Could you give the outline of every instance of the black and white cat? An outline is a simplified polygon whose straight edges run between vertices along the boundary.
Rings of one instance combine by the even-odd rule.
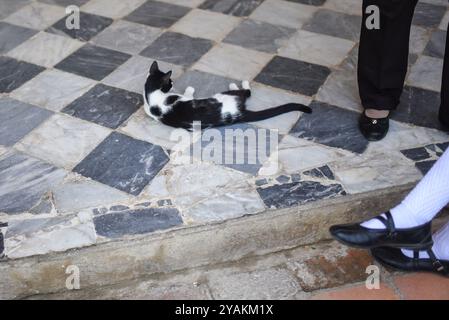
[[[166,125],[178,128],[183,128],[192,131],[193,121],[200,121],[202,129],[207,128],[229,125],[241,122],[250,122],[264,120],[282,114],[294,111],[299,111],[307,113],[313,112],[309,107],[301,104],[291,103],[260,111],[249,111],[246,107],[246,101],[252,95],[248,81],[244,81],[242,84],[243,89],[239,89],[237,85],[233,83],[229,87],[229,91],[216,94],[212,98],[198,99],[194,99],[194,88],[188,86],[183,95],[170,93],[173,83],[171,79],[172,71],[165,73],[159,70],[156,60],[152,65],[144,89],[144,109],[147,114],[154,119]]]

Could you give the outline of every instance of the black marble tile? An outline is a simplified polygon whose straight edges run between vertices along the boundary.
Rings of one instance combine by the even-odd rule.
[[[432,33],[432,34],[431,38],[425,49],[424,54],[432,57],[444,59],[446,42],[446,35],[447,35],[446,31],[441,30],[437,30]]]
[[[66,26],[66,17],[65,17],[54,24],[54,25],[47,29],[47,32],[62,35],[68,36],[72,38],[77,39],[81,41],[88,41],[112,24],[113,20],[109,18],[104,17],[83,12],[80,12],[80,29],[68,29]]]
[[[350,15],[326,9],[319,9],[312,18],[311,20],[304,25],[302,29],[313,32],[342,38],[358,42],[360,37],[360,31],[362,23],[362,20],[361,16],[354,15]]]
[[[38,31],[14,25],[4,22],[0,22],[0,54],[4,54],[18,46],[30,38],[38,32]]]
[[[308,5],[318,6],[322,6],[326,1],[327,0],[286,0],[286,1],[298,3]]]
[[[420,1],[416,7],[414,16],[413,20],[413,24],[426,27],[430,27],[434,28],[439,26],[446,12],[446,6],[432,4],[426,3]]]
[[[431,156],[425,147],[421,147],[419,148],[415,148],[406,150],[402,150],[401,153],[408,158],[414,161],[420,161],[425,160],[430,158]]]
[[[282,175],[278,177],[277,176],[276,181],[278,181],[280,183],[285,183],[290,182],[290,177],[289,177],[285,175]]]
[[[265,0],[207,0],[198,8],[213,11],[240,17],[248,16]]]
[[[440,103],[440,93],[419,88],[406,86],[402,95],[400,104],[396,110],[391,115],[391,119],[420,126],[438,129],[442,130],[443,128],[438,118]]]
[[[443,152],[447,150],[449,146],[449,142],[445,142],[447,143],[443,143],[437,144],[438,148],[440,148]]]
[[[306,171],[302,174],[309,176],[317,178],[321,178],[321,179],[325,178],[331,180],[335,180],[335,178],[334,174],[330,168],[326,165],[319,168],[315,168],[311,170]]]
[[[15,59],[3,56],[0,56],[0,93],[9,93],[23,85],[25,83],[33,78],[40,73],[46,69],[36,65],[21,61],[15,60]]]
[[[128,235],[134,235],[150,233],[159,230],[163,230],[179,226],[183,224],[179,211],[174,208],[148,208],[133,210],[117,213],[112,213],[94,217],[94,224],[98,235],[110,238],[117,238]]]
[[[165,165],[169,159],[161,147],[149,143],[134,139],[128,136],[115,132],[113,132],[79,164],[75,167],[73,171],[97,181],[134,195],[138,195],[143,189],[157,174]]]
[[[138,8],[125,18],[126,20],[147,25],[155,27],[164,28],[168,28],[189,12],[191,9],[186,7],[167,3],[163,2],[153,1],[148,1]]]
[[[144,103],[141,95],[120,89],[107,86],[102,84],[98,84],[84,95],[73,102],[61,111],[65,113],[85,120],[90,121],[109,128],[116,129],[134,113]]]
[[[290,133],[291,135],[333,147],[345,149],[360,154],[365,151],[369,143],[359,131],[358,124],[359,114],[353,111],[351,111],[327,104],[314,101],[310,106],[313,110],[313,114],[306,114],[302,116],[292,129]]]
[[[129,59],[131,56],[127,54],[112,50],[96,46],[87,43],[86,45],[56,65],[55,68],[89,78],[100,81]]]
[[[263,178],[265,179],[259,179],[255,181],[256,186],[260,186],[268,184],[268,183],[267,179]]]
[[[331,72],[329,68],[292,59],[276,56],[268,63],[255,79],[255,81],[272,86],[310,96],[315,95],[324,83]]]
[[[291,177],[292,182],[299,182],[301,179],[301,175],[299,174],[292,174]]]
[[[4,97],[0,97],[0,145],[7,146],[11,146],[13,145],[51,116],[52,112],[19,101]]]
[[[415,163],[415,165],[420,172],[424,175],[426,175],[430,170],[436,162],[436,160],[430,160],[426,161],[423,161]]]
[[[189,66],[198,60],[207,52],[208,52],[213,45],[211,41],[209,40],[198,38],[193,38],[183,34],[171,32],[165,32],[148,47],[141,52],[140,55],[175,64],[185,66]]]
[[[346,195],[346,193],[340,184],[323,185],[318,182],[308,181],[303,181],[280,185],[276,185],[265,188],[258,188],[257,191],[267,207],[277,209],[290,207],[307,203],[313,201],[334,198],[340,196]]]

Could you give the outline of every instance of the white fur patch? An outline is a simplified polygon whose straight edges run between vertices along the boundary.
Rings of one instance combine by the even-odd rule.
[[[238,104],[235,96],[225,95],[221,94],[217,94],[212,98],[214,98],[221,103],[222,103],[221,115],[224,116],[229,113],[231,116],[236,116],[239,112],[238,108]]]
[[[242,88],[246,90],[250,90],[250,85],[249,81],[243,81],[242,84]]]

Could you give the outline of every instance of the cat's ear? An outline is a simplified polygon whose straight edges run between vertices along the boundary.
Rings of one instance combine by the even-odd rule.
[[[168,71],[170,72],[165,73],[163,77],[164,82],[168,82],[171,78],[172,74],[172,71]]]
[[[152,74],[156,73],[159,69],[157,61],[154,61],[151,66],[150,68],[150,72],[148,73]]]

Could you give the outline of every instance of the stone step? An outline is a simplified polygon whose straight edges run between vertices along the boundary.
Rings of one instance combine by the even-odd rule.
[[[70,266],[75,266],[79,269],[83,288],[99,287],[158,274],[168,274],[176,271],[241,260],[246,257],[257,256],[319,242],[330,238],[328,229],[331,224],[358,221],[388,208],[397,203],[412,186],[404,186],[311,203],[297,207],[271,211],[218,223],[184,228],[100,244],[64,252],[0,262],[0,298],[4,299],[19,298],[31,295],[58,292],[66,290],[66,269]]]

